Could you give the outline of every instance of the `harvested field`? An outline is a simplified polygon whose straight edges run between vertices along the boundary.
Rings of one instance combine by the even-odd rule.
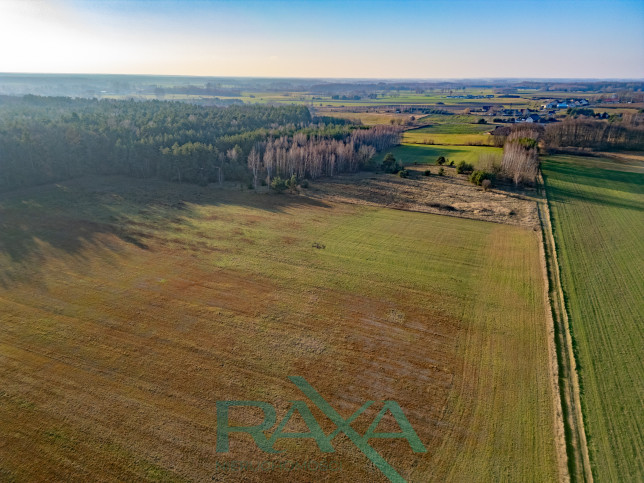
[[[408,481],[554,481],[557,475],[545,316],[538,233],[522,227],[284,195],[245,193],[122,178],[90,178],[0,195],[0,323],[0,476],[2,480],[35,481],[141,480],[290,481],[387,481],[343,434],[334,439],[335,453],[321,453],[312,440],[283,440],[275,445],[286,452],[277,456],[264,454],[244,435],[231,435],[230,453],[215,453],[217,400],[256,400],[274,404],[280,421],[292,400],[305,399],[286,376],[303,376],[345,418],[370,399],[377,402],[351,425],[362,435],[385,399],[398,402],[429,452],[412,454],[406,440],[370,440],[370,444]],[[216,468],[225,461],[340,461],[341,469],[334,473],[281,472],[232,474]],[[235,414],[237,424],[259,424],[258,414]],[[385,416],[378,430],[398,430]],[[327,435],[334,427],[314,410]]]

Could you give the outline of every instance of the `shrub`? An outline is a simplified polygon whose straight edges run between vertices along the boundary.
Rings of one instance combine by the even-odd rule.
[[[300,184],[301,187],[304,188],[308,188],[309,186],[309,184],[308,180],[304,179]]]
[[[446,158],[443,156],[441,156],[437,158],[436,164],[438,164],[440,166],[444,165],[446,162]]]
[[[445,168],[441,167],[438,172],[439,177],[440,176],[443,176],[444,174],[444,169]]]
[[[398,176],[402,178],[408,178],[409,174],[409,171],[403,168],[399,171],[398,172]]]
[[[395,158],[392,153],[387,153],[383,161],[382,166],[383,170],[387,173],[397,173],[402,167]]]
[[[431,171],[428,169],[426,169],[423,173],[424,176],[429,176],[431,175]]]
[[[527,150],[532,149],[537,149],[538,145],[538,141],[535,139],[527,137],[523,137],[518,139],[517,142],[521,145]]]
[[[480,118],[477,122],[479,124],[487,124],[487,122],[484,118]]]
[[[587,108],[568,108],[567,110],[567,114],[572,117],[576,118],[579,116],[591,117],[595,116],[595,113],[593,109]]]
[[[286,181],[277,176],[272,180],[271,184],[271,188],[277,192],[280,193],[286,190],[288,186]]]
[[[491,180],[492,178],[492,174],[486,171],[480,170],[476,170],[471,173],[469,177],[469,181],[478,186],[481,186],[483,181],[486,180]]]
[[[291,191],[295,191],[295,190],[297,186],[297,177],[294,175],[293,175],[287,180],[286,181],[286,185]]]
[[[455,162],[454,164],[454,160],[452,160],[449,162],[449,166],[454,166]]]
[[[465,174],[470,173],[474,170],[473,165],[472,165],[464,161],[460,161],[456,166],[456,170],[458,174]]]

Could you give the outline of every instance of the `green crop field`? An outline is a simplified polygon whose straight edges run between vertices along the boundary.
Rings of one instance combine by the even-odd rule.
[[[642,340],[644,335],[644,168],[640,162],[628,163],[605,159],[568,156],[550,156],[542,165],[552,216],[564,291],[576,348],[582,391],[581,397],[593,473],[596,481],[643,481],[644,477],[644,371]]]
[[[292,400],[306,399],[286,378],[301,375],[346,419],[368,399],[377,403],[351,424],[362,436],[385,400],[397,400],[428,451],[413,454],[406,440],[370,439],[370,443],[407,481],[554,481],[558,478],[543,283],[537,232],[517,227],[442,216],[327,202],[294,195],[272,195],[113,177],[81,179],[0,195],[0,434],[0,479],[8,481],[89,481],[96,480],[229,481],[240,476],[217,469],[219,463],[243,460],[327,460],[341,462],[341,472],[323,475],[300,472],[243,473],[244,481],[300,481],[321,477],[327,481],[386,481],[344,435],[333,440],[336,453],[321,453],[313,440],[277,441],[281,455],[263,454],[246,434],[231,434],[230,453],[215,453],[217,400],[257,400],[274,404],[280,421]],[[235,424],[260,424],[254,412]],[[335,427],[315,412],[326,435]],[[387,417],[381,422],[386,432],[399,430]]]

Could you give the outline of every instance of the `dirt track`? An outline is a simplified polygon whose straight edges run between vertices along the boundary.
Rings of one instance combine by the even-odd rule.
[[[560,398],[555,399],[556,433],[558,437],[567,436],[564,440],[568,470],[566,474],[567,480],[572,477],[572,481],[581,481],[592,482],[593,480],[581,407],[580,391],[576,365],[569,328],[569,323],[559,273],[559,267],[547,200],[544,193],[544,198],[538,202],[538,210],[543,232],[543,246],[546,264],[544,276],[552,313],[548,320],[553,324],[553,336],[550,340],[556,347],[557,353],[555,362],[558,366],[553,370],[553,381],[559,388]],[[560,440],[557,445],[560,463],[562,459]],[[560,432],[565,427],[565,434]]]

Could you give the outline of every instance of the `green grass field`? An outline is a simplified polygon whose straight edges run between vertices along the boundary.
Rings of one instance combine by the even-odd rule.
[[[438,145],[467,146],[493,146],[493,140],[491,136],[484,134],[433,134],[413,131],[403,133],[403,143],[417,144]]]
[[[449,123],[440,123],[427,127],[405,131],[403,135],[403,142],[413,144],[461,145],[465,146],[472,145],[493,145],[492,137],[486,133],[494,128],[494,125],[484,124],[462,123]],[[443,116],[448,119],[450,116]]]
[[[384,400],[397,400],[429,452],[412,454],[406,440],[371,439],[370,443],[407,481],[556,481],[557,475],[544,297],[538,233],[523,228],[457,218],[312,200],[294,195],[269,195],[114,177],[83,179],[0,195],[0,324],[0,479],[11,481],[186,480],[304,481],[321,476],[304,472],[222,473],[215,466],[223,461],[320,460],[341,461],[343,471],[322,476],[325,481],[386,481],[343,435],[334,440],[337,453],[321,454],[312,439],[276,442],[286,453],[274,457],[259,451],[245,435],[231,435],[230,453],[215,453],[216,400],[258,400],[275,404],[279,422],[291,401],[304,399],[286,376],[303,375],[343,417],[348,417],[367,400],[378,401],[351,425],[363,435]],[[319,419],[327,435],[335,427]],[[379,432],[391,426],[385,417]]]
[[[427,134],[478,134],[490,131],[494,129],[495,125],[471,123],[464,123],[442,122],[444,123],[437,124],[427,127],[425,127],[406,132],[406,134],[418,133]],[[449,118],[451,116],[445,116],[445,118]]]
[[[582,404],[593,472],[596,481],[644,481],[644,365],[642,357],[642,342],[644,338],[644,235],[644,169],[641,164],[618,162],[610,159],[588,158],[569,156],[550,156],[542,165],[553,222],[563,285],[574,338],[582,390]]]
[[[438,157],[443,156],[449,160],[453,160],[457,163],[462,160],[472,163],[476,165],[481,154],[486,153],[502,154],[502,149],[498,148],[482,146],[465,146],[435,145],[409,144],[402,144],[379,154],[377,159],[380,163],[388,151],[394,154],[395,158],[407,165],[416,163],[419,164],[435,164]]]

